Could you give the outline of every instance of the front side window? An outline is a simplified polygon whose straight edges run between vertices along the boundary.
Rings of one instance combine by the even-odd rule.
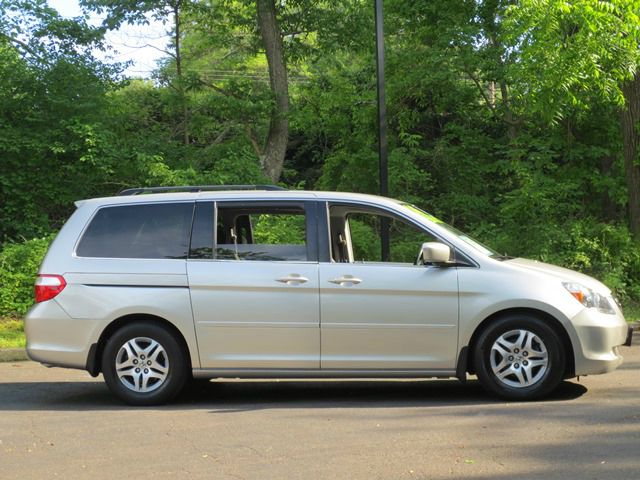
[[[415,263],[423,243],[438,241],[432,235],[409,222],[378,210],[344,206],[331,206],[330,211],[330,221],[332,256],[333,262],[347,262],[376,263],[383,262],[381,244],[382,231],[386,222],[389,230],[390,249],[388,263]]]
[[[189,246],[189,237],[193,212],[193,203],[167,203],[161,204],[127,205],[100,208],[87,228],[76,250],[76,254],[81,257],[159,259],[186,259]]]

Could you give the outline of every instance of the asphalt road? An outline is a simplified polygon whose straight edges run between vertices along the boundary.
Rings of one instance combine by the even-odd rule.
[[[622,349],[627,363],[614,373],[565,382],[555,397],[541,402],[507,403],[486,397],[474,380],[464,385],[456,381],[249,381],[211,382],[192,388],[170,406],[153,408],[125,407],[112,397],[103,383],[81,371],[47,369],[33,362],[0,363],[0,479],[122,479],[126,478],[181,479],[430,479],[640,479],[640,346]]]

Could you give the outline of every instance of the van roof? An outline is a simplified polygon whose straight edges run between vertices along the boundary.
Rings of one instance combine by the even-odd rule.
[[[192,192],[148,193],[130,195],[122,195],[81,200],[74,203],[78,207],[85,204],[104,205],[113,205],[178,201],[234,200],[252,199],[279,200],[297,200],[314,199],[332,201],[346,201],[350,200],[369,203],[395,205],[402,202],[394,199],[367,194],[343,192],[317,191],[291,190],[246,190],[241,190],[200,191]]]

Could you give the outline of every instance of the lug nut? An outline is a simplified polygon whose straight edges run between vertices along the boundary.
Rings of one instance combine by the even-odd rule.
[[[140,371],[140,368],[136,368],[135,371],[137,373],[141,372]]]
[[[515,365],[514,363],[514,368],[518,369],[520,365],[517,363]]]
[[[515,354],[519,353],[519,349],[517,348],[515,348],[514,351],[514,353],[517,353]]]
[[[524,351],[523,354],[523,356],[526,356],[524,357],[528,356],[528,351]]]
[[[528,361],[524,360],[526,361],[523,361],[523,365],[526,366],[528,365]]]
[[[147,361],[147,365],[149,365],[150,366],[152,362],[151,361]]]
[[[136,359],[134,359],[133,362],[133,364],[138,364],[138,360]]]
[[[145,375],[146,374],[150,371],[149,370],[145,368],[144,371]]]
[[[510,355],[508,358],[509,361],[513,361],[514,359],[514,357]]]

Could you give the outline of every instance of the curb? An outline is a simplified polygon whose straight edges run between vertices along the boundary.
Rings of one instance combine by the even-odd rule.
[[[6,362],[25,361],[29,360],[25,349],[0,349],[0,362]]]

